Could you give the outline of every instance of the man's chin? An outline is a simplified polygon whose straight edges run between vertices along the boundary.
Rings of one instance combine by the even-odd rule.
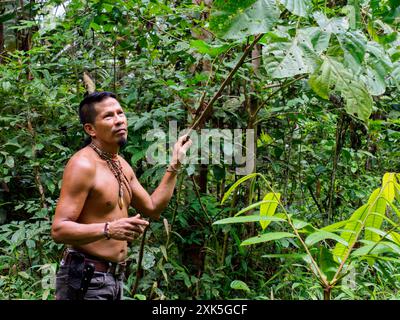
[[[125,146],[127,142],[127,138],[123,137],[118,140],[118,145],[121,147]]]

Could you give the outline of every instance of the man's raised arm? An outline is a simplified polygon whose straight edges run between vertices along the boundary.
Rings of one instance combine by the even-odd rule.
[[[137,179],[135,175],[132,180],[131,185],[133,193],[132,204],[138,211],[154,219],[159,219],[161,213],[167,206],[173,194],[176,183],[177,171],[180,167],[188,149],[189,149],[193,142],[185,136],[180,137],[174,146],[173,154],[170,166],[166,173],[163,177],[159,185],[150,196]]]

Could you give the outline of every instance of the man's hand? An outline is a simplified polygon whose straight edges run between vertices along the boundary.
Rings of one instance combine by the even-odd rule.
[[[145,229],[149,224],[149,222],[141,218],[140,214],[135,215],[137,216],[127,218],[123,218],[113,221],[109,223],[109,234],[110,238],[117,240],[124,240],[130,242],[134,240],[143,233]]]
[[[192,144],[192,139],[191,141],[188,135],[182,135],[175,144],[174,146],[172,158],[170,165],[175,169],[179,169],[180,166],[184,159],[185,159],[187,150],[189,149]]]

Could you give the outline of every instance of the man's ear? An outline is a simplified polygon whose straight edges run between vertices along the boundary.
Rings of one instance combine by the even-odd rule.
[[[94,125],[90,123],[86,123],[85,125],[84,123],[84,129],[87,134],[93,138],[96,137],[96,134]]]

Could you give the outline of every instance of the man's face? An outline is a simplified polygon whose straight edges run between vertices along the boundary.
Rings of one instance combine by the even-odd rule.
[[[95,104],[96,115],[93,127],[93,131],[95,134],[96,139],[105,143],[113,144],[116,143],[121,146],[125,144],[127,140],[127,120],[122,108],[116,99],[109,97],[102,101]]]

